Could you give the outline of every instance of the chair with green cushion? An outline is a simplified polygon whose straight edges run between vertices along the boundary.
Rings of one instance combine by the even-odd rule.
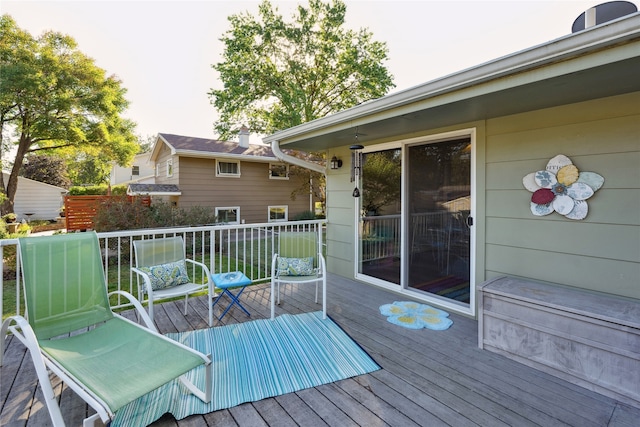
[[[154,313],[153,306],[155,301],[185,296],[185,316],[187,312],[189,295],[206,291],[208,295],[209,319],[209,327],[213,326],[213,312],[212,308],[214,293],[214,287],[208,267],[204,264],[185,257],[185,247],[182,237],[174,237],[143,240],[137,240],[133,242],[135,253],[135,266],[131,270],[138,274],[138,297],[140,301],[148,303],[149,315],[153,321]],[[189,276],[188,271],[193,266],[200,268],[204,283],[195,283]]]
[[[271,278],[271,319],[275,319],[275,305],[280,303],[280,286],[284,284],[315,284],[315,302],[318,303],[318,284],[322,284],[322,304],[323,318],[326,318],[326,264],[322,252],[322,243],[318,232],[306,231],[302,232],[280,232],[278,236],[278,252],[272,257]]]
[[[141,304],[129,293],[122,291],[113,292],[130,299],[146,326],[145,328],[111,311],[99,243],[95,232],[19,238],[19,250],[25,296],[27,319],[19,315],[8,317],[1,326],[0,359],[1,366],[5,335],[10,332],[29,349],[49,413],[54,426],[64,426],[64,420],[49,375],[50,370],[97,411],[83,421],[87,427],[99,419],[106,425],[120,408],[178,377],[187,390],[206,402],[211,400],[211,362],[209,357],[159,334]],[[184,374],[203,365],[205,371],[199,387],[187,379]]]

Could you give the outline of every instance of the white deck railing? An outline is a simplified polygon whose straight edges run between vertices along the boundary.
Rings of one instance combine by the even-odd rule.
[[[133,240],[150,239],[174,236],[182,236],[185,242],[187,257],[202,262],[209,267],[211,272],[223,272],[241,270],[255,282],[271,280],[271,260],[278,247],[277,237],[281,231],[313,231],[319,233],[323,243],[326,220],[314,220],[312,221],[300,221],[234,225],[214,225],[210,226],[133,230],[98,233],[109,291],[124,290],[138,296],[137,276],[131,272],[130,267],[133,256]],[[0,278],[0,301],[3,301],[0,311],[0,320],[5,314],[20,313],[24,308],[22,301],[20,262],[16,262],[15,303],[4,303],[3,293],[6,280],[3,274]],[[4,261],[4,256],[16,251],[17,239],[0,239],[0,254]],[[203,280],[201,272],[195,270],[191,272],[194,281]],[[112,301],[115,307],[127,307],[123,300]]]

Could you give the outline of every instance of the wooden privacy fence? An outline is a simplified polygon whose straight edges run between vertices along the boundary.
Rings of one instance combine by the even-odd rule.
[[[99,208],[104,201],[114,198],[122,197],[124,196],[88,195],[86,196],[66,196],[64,199],[66,228],[67,232],[94,229],[94,219]],[[137,196],[146,207],[151,205],[151,196]],[[129,201],[133,201],[136,197],[126,196]]]

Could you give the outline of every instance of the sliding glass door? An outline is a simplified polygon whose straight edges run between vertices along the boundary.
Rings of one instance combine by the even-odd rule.
[[[409,256],[407,260],[408,281],[407,286],[414,289],[465,303],[470,301],[470,232],[471,190],[470,180],[471,160],[471,146],[469,137],[454,140],[411,146],[407,147],[407,192],[408,228],[407,243]]]
[[[465,304],[470,304],[471,248],[471,137],[466,135],[435,141],[400,143],[393,147],[363,153],[359,201],[358,276],[387,287],[413,291],[430,298],[450,300]]]

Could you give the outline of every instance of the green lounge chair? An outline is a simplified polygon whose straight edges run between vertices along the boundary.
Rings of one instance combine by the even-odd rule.
[[[190,392],[206,402],[211,400],[211,362],[209,357],[159,334],[141,304],[131,295],[122,291],[115,291],[130,299],[146,324],[145,328],[111,311],[97,235],[91,232],[51,236],[19,238],[19,253],[22,266],[27,318],[17,315],[6,319],[1,328],[0,359],[1,365],[5,336],[9,331],[29,349],[52,421],[54,426],[64,426],[64,421],[53,390],[48,370],[54,373],[98,412],[84,419],[83,426],[89,426],[99,419],[107,425],[118,409],[166,383],[178,378]],[[205,365],[204,392],[182,375],[201,365]]]
[[[322,305],[323,319],[326,318],[326,264],[321,250],[322,246],[317,232],[279,232],[279,252],[273,255],[271,270],[271,319],[275,319],[275,305],[280,303],[280,285],[285,284],[315,284],[315,302],[318,303],[318,284],[322,284]]]

